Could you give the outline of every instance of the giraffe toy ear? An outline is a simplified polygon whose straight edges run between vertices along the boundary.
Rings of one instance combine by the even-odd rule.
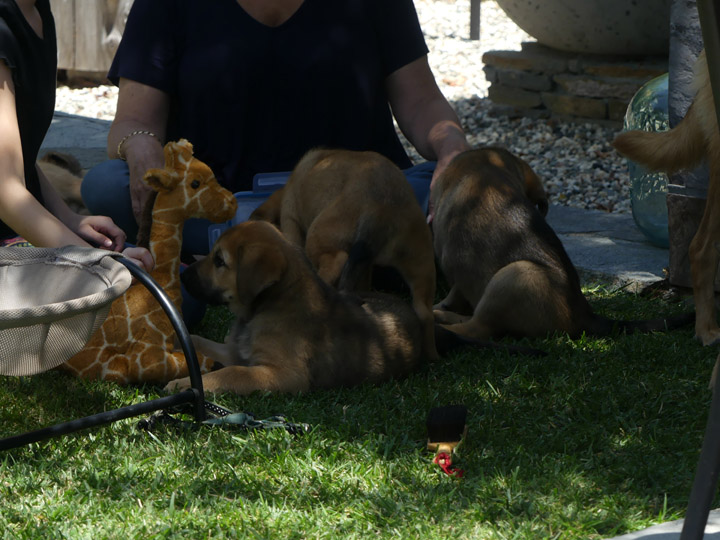
[[[164,147],[165,169],[172,169],[177,168],[180,163],[188,163],[193,157],[193,146],[187,139],[179,139],[181,140],[168,142]]]
[[[165,191],[171,191],[181,181],[177,174],[172,173],[164,169],[154,168],[148,169],[143,178],[144,182],[150,186],[154,190],[158,192]]]

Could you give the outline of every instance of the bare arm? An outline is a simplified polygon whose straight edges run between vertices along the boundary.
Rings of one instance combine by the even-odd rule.
[[[148,168],[164,167],[163,144],[165,139],[170,99],[167,94],[155,88],[127,79],[120,79],[117,109],[116,115],[109,132],[107,152],[110,158],[124,157],[127,161],[130,171],[130,186],[132,205],[136,220],[140,222],[143,207],[150,194],[150,188],[141,180]],[[127,135],[139,130],[152,132],[157,137],[141,134],[132,136],[123,142],[121,150],[123,155],[118,155],[118,145]]]
[[[34,245],[40,247],[61,247],[67,245],[90,246],[89,241],[101,246],[119,250],[123,248],[125,235],[109,218],[101,216],[81,216],[71,211],[38,167],[41,192],[45,201],[45,207],[26,188],[22,150],[15,101],[15,91],[10,70],[5,63],[0,61],[0,218],[17,233]],[[152,256],[145,250],[139,251],[134,248],[124,253],[147,269],[151,269],[153,265]]]
[[[64,245],[88,245],[61,221],[60,217],[68,217],[61,210],[61,216],[55,215],[38,201],[26,188],[22,150],[15,100],[15,91],[11,71],[4,62],[0,62],[0,218],[15,231],[36,246],[56,247]],[[51,202],[57,202],[52,199],[52,194],[48,193]],[[47,195],[43,187],[43,196]]]
[[[390,74],[385,82],[391,108],[400,128],[409,141],[425,159],[438,161],[433,180],[438,176],[455,155],[470,148],[457,115],[441,92],[437,85],[427,60],[427,56],[423,56]]]

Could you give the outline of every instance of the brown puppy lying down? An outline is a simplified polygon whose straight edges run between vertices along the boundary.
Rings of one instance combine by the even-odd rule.
[[[342,290],[369,290],[372,265],[396,268],[410,289],[414,310],[422,322],[426,354],[432,359],[437,358],[434,341],[432,306],[435,294],[436,278],[431,232],[411,187],[401,170],[388,159],[378,153],[327,149],[316,149],[310,151],[300,160],[283,188],[275,193],[250,216],[251,220],[262,219],[276,224],[291,242],[304,248],[312,264],[324,281]]]
[[[213,303],[227,305],[238,318],[228,340],[223,345],[193,336],[195,347],[226,367],[203,376],[204,388],[211,393],[227,391],[245,395],[258,390],[295,392],[376,382],[406,376],[414,370],[425,357],[420,320],[407,303],[388,295],[365,295],[359,298],[338,292],[318,277],[301,248],[288,242],[273,225],[259,221],[248,221],[226,231],[218,240],[209,256],[190,266],[181,276],[189,293]],[[189,378],[174,380],[166,386],[167,390],[189,388]]]
[[[468,338],[483,339],[505,336],[543,337],[558,330],[576,338],[584,332],[595,335],[608,335],[616,329],[645,331],[662,330],[691,322],[692,315],[649,321],[614,321],[593,313],[581,290],[579,277],[561,243],[538,209],[547,209],[547,203],[539,179],[527,164],[504,149],[485,148],[465,152],[454,159],[432,187],[431,196],[435,211],[433,225],[435,250],[440,267],[451,287],[450,293],[435,309],[436,320],[450,330]]]
[[[697,90],[695,98],[683,120],[671,130],[664,132],[647,132],[635,130],[617,135],[612,145],[623,155],[653,171],[660,171],[671,174],[680,170],[693,168],[705,158],[708,162],[710,175],[705,209],[699,228],[689,246],[690,266],[696,315],[695,333],[705,346],[720,342],[720,329],[717,324],[715,304],[714,284],[720,258],[718,243],[720,239],[720,135],[704,50],[697,60],[693,82]]]
[[[217,343],[198,336],[192,336],[197,351],[226,366],[203,376],[204,389],[210,392],[233,392],[244,395],[259,390],[296,393],[302,391],[380,382],[409,375],[427,358],[423,340],[421,322],[407,303],[391,295],[372,293],[355,295],[339,292],[321,280],[300,248],[288,242],[272,224],[250,220],[226,231],[218,240],[209,256],[189,267],[182,275],[182,281],[191,294],[210,303],[228,305],[237,318],[225,343]],[[535,355],[542,353],[532,349],[470,342],[438,327],[440,344],[448,350],[465,344],[506,349],[510,352]],[[189,377],[172,381],[164,388],[169,391],[189,388]]]

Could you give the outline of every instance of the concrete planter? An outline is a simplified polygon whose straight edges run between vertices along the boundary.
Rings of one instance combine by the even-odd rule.
[[[497,0],[498,4],[518,26],[542,44],[555,49],[572,52],[620,55],[667,55],[669,46],[671,0]]]

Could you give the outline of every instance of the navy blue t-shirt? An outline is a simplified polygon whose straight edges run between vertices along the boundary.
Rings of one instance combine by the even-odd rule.
[[[28,23],[14,0],[0,0],[0,57],[11,70],[15,89],[16,110],[22,147],[26,188],[42,203],[43,201],[36,169],[37,156],[53,117],[55,102],[57,62],[57,49],[55,27],[48,0],[37,0],[36,6],[41,16],[43,25],[43,38],[39,37]],[[0,238],[16,235],[6,224],[0,221]]]
[[[194,146],[196,156],[211,166],[221,183],[233,191],[250,189],[254,173],[290,170],[308,149],[318,146],[379,151],[403,168],[412,165],[395,132],[384,86],[387,75],[428,53],[412,0],[306,0],[287,22],[273,29],[256,21],[234,0],[135,0],[121,43],[108,75],[116,85],[122,77],[152,86],[169,94],[171,102],[167,139],[187,138]]]

